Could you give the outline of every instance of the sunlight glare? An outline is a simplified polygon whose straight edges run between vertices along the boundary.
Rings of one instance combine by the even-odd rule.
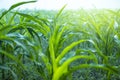
[[[85,9],[96,8],[100,9],[98,8],[120,8],[120,4],[119,6],[120,0],[39,0],[35,3],[27,4],[23,5],[20,7],[18,8],[23,9],[27,9],[25,8],[32,9],[39,9],[52,10],[56,10],[61,9],[66,3],[67,5],[66,9],[78,9],[83,8]],[[7,9],[12,5],[19,2],[24,1],[30,1],[28,0],[0,0],[0,8],[7,8]]]

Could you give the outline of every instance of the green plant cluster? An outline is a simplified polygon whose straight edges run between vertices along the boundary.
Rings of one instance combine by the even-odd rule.
[[[105,10],[107,9],[100,10],[96,9],[90,10],[86,10],[82,9],[77,11],[71,10],[64,10],[65,6],[59,11],[54,11],[30,10],[12,10],[15,8],[23,4],[37,2],[35,1],[29,1],[25,2],[21,2],[13,5],[7,10],[1,10],[0,13],[0,80],[120,80],[120,10]]]

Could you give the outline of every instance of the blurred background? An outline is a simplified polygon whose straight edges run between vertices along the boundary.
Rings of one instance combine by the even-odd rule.
[[[63,5],[67,4],[66,10],[67,9],[78,9],[82,8],[86,9],[97,8],[99,9],[104,8],[111,8],[109,9],[114,8],[112,9],[120,8],[120,0],[38,0],[36,3],[28,4],[18,7],[21,9],[27,9],[25,8],[30,9],[39,9],[52,10],[56,10],[60,9]],[[23,1],[30,1],[28,0],[0,0],[0,9],[4,8],[7,9],[12,5],[15,3],[17,3]]]

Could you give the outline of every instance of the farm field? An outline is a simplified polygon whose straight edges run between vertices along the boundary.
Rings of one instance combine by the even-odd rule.
[[[0,12],[0,80],[120,80],[120,10],[118,9],[110,10],[112,9],[92,9],[88,10],[83,9],[75,10],[65,10],[66,5],[62,7],[59,11],[51,10],[47,11],[47,10],[19,10],[13,9],[21,5],[36,2],[34,1],[25,2],[17,3],[13,5],[7,10],[1,9]]]

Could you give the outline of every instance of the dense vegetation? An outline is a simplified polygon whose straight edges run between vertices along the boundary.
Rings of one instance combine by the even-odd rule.
[[[12,10],[17,6],[28,3],[34,2],[36,1],[31,1],[25,2],[18,3],[12,6],[7,10],[0,10],[0,80],[120,80],[120,10],[104,10],[106,9],[99,10],[95,9],[91,10],[87,10],[81,9],[76,11],[70,10],[64,10],[65,6],[59,11],[55,11],[33,10]]]

